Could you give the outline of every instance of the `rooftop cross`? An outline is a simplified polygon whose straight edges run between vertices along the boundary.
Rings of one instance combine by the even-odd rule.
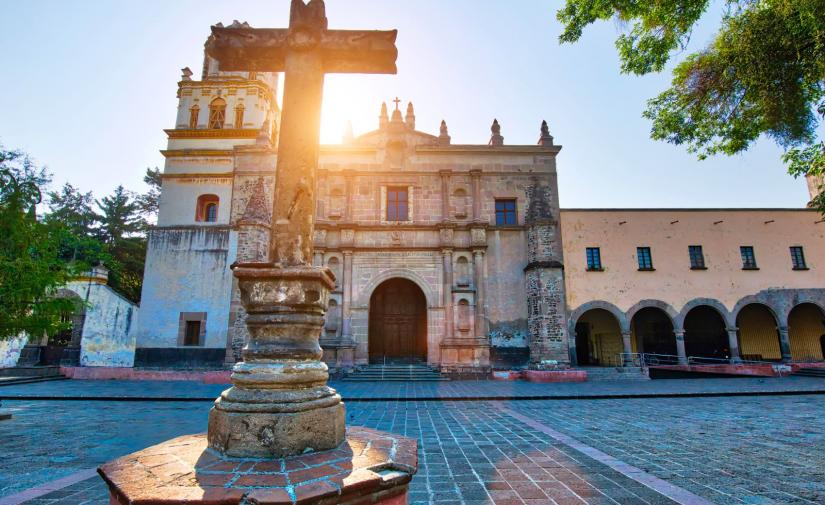
[[[399,110],[399,105],[401,101],[397,96],[393,101],[395,103],[396,107],[395,111],[396,110]]]

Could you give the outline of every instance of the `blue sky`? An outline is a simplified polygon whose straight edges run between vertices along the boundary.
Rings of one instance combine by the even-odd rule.
[[[506,144],[535,144],[541,120],[546,118],[557,143],[564,146],[558,160],[562,207],[801,207],[808,201],[804,181],[788,177],[780,160],[782,150],[764,138],[743,155],[698,161],[682,148],[649,139],[649,122],[640,117],[646,100],[668,86],[669,73],[641,77],[621,75],[613,40],[622,27],[611,22],[591,26],[577,45],[559,45],[557,38],[561,28],[554,15],[561,2],[532,0],[511,1],[474,0],[327,0],[327,14],[332,28],[398,29],[398,75],[334,75],[327,78],[321,141],[337,144],[349,119],[357,136],[376,127],[380,103],[397,97],[415,104],[418,129],[436,134],[441,119],[446,119],[454,143],[487,143],[493,118],[500,121]],[[282,27],[288,23],[289,0],[184,0],[98,1],[30,0],[4,3],[0,10],[8,22],[0,33],[4,71],[0,83],[0,141],[8,148],[23,148],[54,173],[56,186],[66,181],[101,196],[120,184],[140,192],[145,167],[164,166],[159,150],[165,147],[163,128],[173,128],[176,110],[176,84],[182,67],[190,66],[199,76],[203,45],[211,24],[239,19],[258,27]],[[715,5],[694,35],[689,50],[700,48],[709,42],[723,6]]]

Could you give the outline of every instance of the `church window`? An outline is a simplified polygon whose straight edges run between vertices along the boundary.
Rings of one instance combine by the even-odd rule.
[[[806,263],[802,246],[791,246],[790,249],[792,264],[794,270],[808,270]]]
[[[200,109],[198,105],[194,105],[194,106],[190,108],[189,127],[191,129],[196,129],[197,127]]]
[[[209,119],[208,128],[213,129],[221,129],[224,127],[226,112],[226,101],[221,98],[217,98],[210,103],[209,112]]]
[[[387,221],[408,221],[408,189],[405,187],[389,187],[387,190]]]
[[[696,270],[702,270],[706,269],[702,246],[700,245],[689,245],[689,250],[690,268]]]
[[[652,263],[651,251],[650,247],[637,247],[638,270],[645,271],[650,271],[654,270]]]
[[[243,105],[238,105],[235,109],[234,127],[237,129],[241,129],[243,126],[244,113],[244,109]]]
[[[517,225],[516,206],[516,199],[496,199],[495,203],[496,225]]]
[[[469,302],[465,299],[461,299],[458,303],[458,308],[459,330],[464,332],[469,330],[471,321],[470,307]]]
[[[740,246],[740,252],[743,264],[743,270],[758,270],[753,246]]]
[[[465,190],[461,188],[456,189],[453,195],[454,199],[455,213],[455,217],[458,219],[463,219],[467,217],[467,194]]]
[[[336,287],[340,287],[342,279],[341,268],[341,264],[338,257],[333,256],[328,259],[327,263],[327,267],[331,270],[335,277],[335,281]]]
[[[601,261],[600,252],[600,247],[587,247],[586,251],[587,271],[602,271],[603,269]]]
[[[219,196],[212,194],[206,194],[198,196],[195,220],[198,222],[206,222],[213,223],[217,221],[219,206]]]

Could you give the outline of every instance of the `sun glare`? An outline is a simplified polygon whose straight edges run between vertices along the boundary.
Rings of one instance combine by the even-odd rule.
[[[320,136],[322,144],[341,144],[349,122],[351,124],[355,136],[377,129],[381,102],[388,101],[392,98],[389,84],[384,76],[373,76],[333,74],[326,75],[322,111]]]

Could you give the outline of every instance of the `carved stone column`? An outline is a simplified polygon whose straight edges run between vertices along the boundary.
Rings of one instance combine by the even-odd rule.
[[[441,198],[442,202],[441,211],[441,217],[442,221],[447,221],[450,219],[449,212],[449,204],[450,200],[449,187],[449,182],[451,171],[447,170],[443,170],[439,172],[441,179]]]
[[[740,353],[738,342],[738,328],[735,327],[731,328],[726,328],[728,336],[729,345],[730,353],[730,361],[733,363],[741,362],[741,358]]]
[[[345,222],[350,223],[353,221],[353,209],[354,195],[353,190],[355,174],[352,170],[345,170],[344,174],[346,186],[346,197]]]
[[[688,364],[688,362],[685,345],[684,339],[685,331],[682,329],[674,329],[674,334],[676,342],[678,361],[679,364]]]
[[[351,310],[352,296],[352,281],[353,259],[353,252],[350,250],[344,250],[343,279],[342,287],[343,291],[342,314],[342,339],[344,343],[351,343],[353,339],[351,324],[352,322]]]
[[[470,170],[472,195],[473,200],[472,209],[472,220],[477,223],[481,218],[481,170],[475,169],[477,170]]]
[[[475,335],[477,339],[486,341],[487,337],[487,320],[486,315],[484,289],[485,285],[484,264],[484,251],[480,249],[473,250],[474,266],[474,281],[476,293],[475,300],[476,300],[475,319]]]
[[[452,294],[453,280],[453,251],[450,249],[445,249],[442,251],[443,273],[443,302],[445,309],[445,332],[444,339],[448,341],[452,340],[454,336],[454,319]]]
[[[631,355],[632,353],[631,334],[630,330],[622,330],[621,334],[622,338],[623,350],[623,358],[622,362],[623,366],[632,366],[633,362]]]
[[[781,353],[783,362],[788,362],[792,360],[792,356],[789,337],[789,330],[787,326],[781,326],[776,329],[778,330]]]

